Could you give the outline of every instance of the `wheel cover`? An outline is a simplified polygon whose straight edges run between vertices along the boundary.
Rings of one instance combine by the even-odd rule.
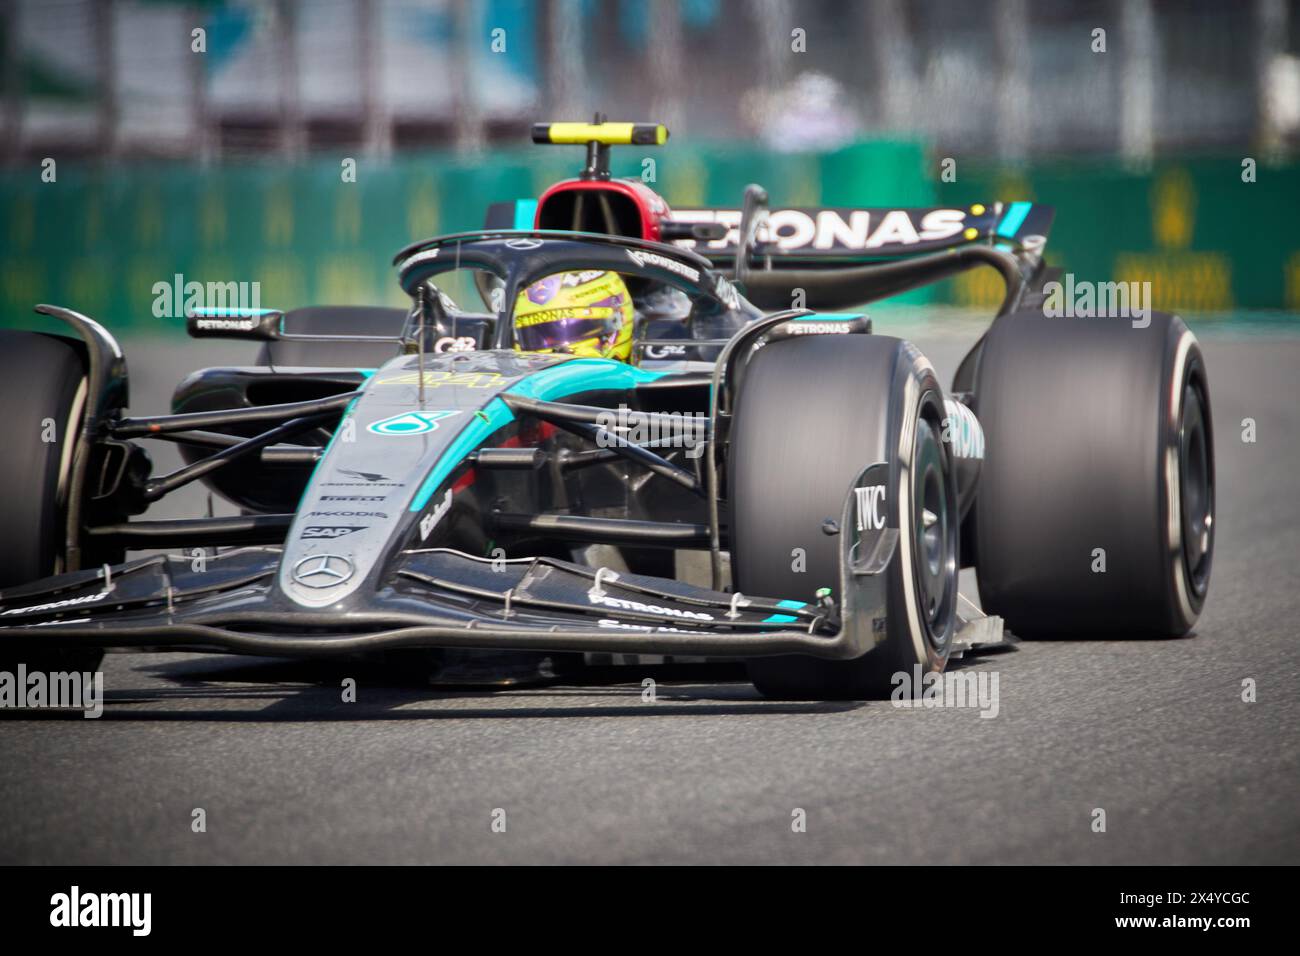
[[[940,650],[947,641],[947,623],[954,612],[956,596],[956,523],[942,449],[935,425],[927,419],[919,421],[912,475],[912,562],[917,594],[919,616],[925,627],[927,639],[932,647]]]
[[[1214,486],[1211,439],[1205,414],[1205,406],[1199,380],[1190,377],[1184,387],[1181,420],[1179,426],[1179,495],[1184,565],[1189,582],[1198,595],[1203,595],[1206,590],[1213,545],[1214,519]]]

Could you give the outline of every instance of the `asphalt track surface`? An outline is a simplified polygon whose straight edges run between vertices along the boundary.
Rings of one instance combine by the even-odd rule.
[[[358,667],[192,655],[112,654],[105,667],[108,704],[103,718],[12,715],[0,722],[0,863],[769,863],[1300,863],[1300,594],[1296,569],[1300,551],[1300,418],[1295,391],[1300,339],[1279,326],[1247,333],[1199,326],[1210,375],[1218,460],[1218,541],[1210,599],[1194,636],[1179,640],[1038,642],[967,665],[999,676],[999,713],[989,720],[974,709],[903,710],[889,704],[770,703],[725,673],[662,674],[656,702],[642,702],[640,668],[619,679],[498,692],[385,687]],[[200,365],[248,362],[245,346],[130,343],[136,411],[161,408],[180,373]],[[945,382],[977,328],[957,323],[952,331],[919,324],[909,334],[930,355]],[[340,682],[350,675],[360,681],[357,703],[341,703]],[[1257,442],[1239,440],[1246,417],[1256,419]],[[1257,681],[1257,703],[1242,702],[1245,678]],[[206,812],[206,833],[190,828],[195,807]],[[496,809],[505,810],[506,832],[492,832]],[[1106,812],[1106,832],[1092,830],[1097,807]],[[806,832],[793,832],[796,809],[806,813]],[[173,507],[202,507],[193,494]]]

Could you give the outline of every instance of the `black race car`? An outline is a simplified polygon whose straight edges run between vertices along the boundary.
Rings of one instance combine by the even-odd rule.
[[[901,674],[940,672],[956,651],[1000,644],[1004,624],[1019,634],[1170,635],[1191,629],[1206,597],[1213,543],[1213,456],[1206,372],[1196,340],[1177,317],[1154,312],[1145,327],[1120,319],[1045,318],[1043,246],[1052,211],[1027,203],[927,210],[767,210],[765,193],[751,186],[742,208],[675,215],[645,184],[609,177],[610,144],[663,142],[662,126],[557,124],[535,128],[538,141],[587,143],[588,168],[535,201],[493,207],[488,228],[413,244],[394,259],[410,309],[201,310],[188,318],[189,333],[264,342],[258,366],[202,369],[179,384],[170,415],[128,415],[126,359],[106,328],[68,308],[37,307],[75,335],[0,332],[4,405],[0,516],[10,542],[0,561],[0,657],[38,667],[92,666],[105,646],[201,649],[260,655],[349,655],[424,649],[743,659],[765,695],[807,698],[887,696]],[[907,341],[875,334],[863,313],[823,311],[881,298],[984,264],[1006,280],[1005,302],[945,392],[926,358]],[[604,272],[622,276],[636,309],[631,361],[518,349],[513,311],[520,293],[545,277]],[[195,480],[240,506],[236,516],[141,521],[150,503]],[[148,441],[177,442],[188,464],[171,474],[151,475]],[[983,610],[958,593],[958,570],[975,567]]]

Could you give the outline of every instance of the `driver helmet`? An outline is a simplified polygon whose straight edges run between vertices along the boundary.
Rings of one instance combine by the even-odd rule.
[[[629,361],[631,356],[634,313],[631,296],[622,277],[618,273],[601,270],[588,270],[552,274],[530,285],[517,296],[514,312],[515,349],[523,351],[538,352],[560,352],[585,357],[598,357]]]

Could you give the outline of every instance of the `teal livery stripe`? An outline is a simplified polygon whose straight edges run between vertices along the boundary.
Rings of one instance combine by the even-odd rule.
[[[334,432],[330,437],[321,455],[314,465],[299,501],[296,511],[301,511],[303,502],[314,483],[319,470],[336,441],[353,411],[359,399],[355,398],[346,406],[340,418],[339,423]]]
[[[764,619],[762,623],[793,623],[798,619],[794,616],[781,614],[774,614]],[[778,602],[778,606],[790,609],[799,609],[806,606],[806,602],[795,601],[786,599]]]
[[[797,317],[793,321],[808,322],[850,322],[864,317],[864,313],[815,312],[811,314]]]
[[[335,443],[352,413],[360,397],[353,399],[346,407],[340,418],[339,423],[334,432],[330,437],[320,457],[314,465],[299,502],[299,506],[297,510],[301,510],[302,504],[313,485],[320,468]],[[363,381],[359,390],[365,390],[376,369],[353,369],[363,375]]]
[[[586,391],[629,389],[661,378],[666,373],[643,370],[623,363],[605,359],[573,359],[543,369],[523,379],[506,390],[509,394],[546,401]]]
[[[573,359],[538,371],[516,383],[506,390],[507,394],[547,401],[586,391],[626,389],[661,378],[666,373],[643,370],[618,362],[602,359]],[[497,397],[475,414],[448,447],[422,484],[409,509],[413,512],[421,511],[437,489],[460,463],[494,432],[513,421],[514,415],[502,399]]]
[[[538,202],[534,199],[518,199],[515,204],[515,211],[513,228],[517,230],[533,230]]]
[[[1033,206],[1031,202],[1020,201],[1011,203],[1006,214],[1000,223],[996,231],[998,235],[1013,239]]]
[[[422,510],[433,493],[461,462],[494,432],[513,421],[513,413],[498,396],[487,404],[480,412],[473,415],[469,422],[455,438],[422,484],[409,510],[415,512]]]

